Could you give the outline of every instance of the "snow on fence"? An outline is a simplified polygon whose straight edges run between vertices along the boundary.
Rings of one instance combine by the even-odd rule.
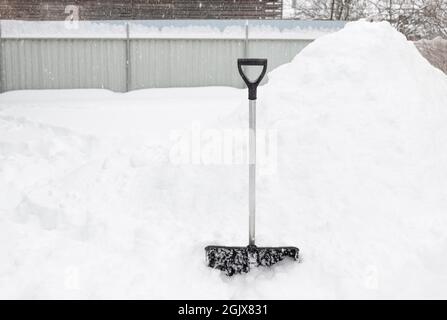
[[[104,88],[120,92],[138,89],[157,87],[225,86],[243,87],[242,82],[237,72],[236,59],[242,57],[265,57],[269,59],[269,70],[288,62],[309,43],[319,36],[342,28],[344,23],[331,21],[255,20],[153,20],[149,21],[89,22],[44,22],[0,21],[0,92],[23,89],[61,89],[84,88]]]

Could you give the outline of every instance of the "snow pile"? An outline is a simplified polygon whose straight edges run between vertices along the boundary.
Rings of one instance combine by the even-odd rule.
[[[268,270],[260,268],[247,275],[227,278],[218,271],[205,267],[203,247],[210,244],[242,245],[247,242],[248,223],[247,196],[247,166],[215,162],[207,165],[192,152],[198,134],[204,150],[222,130],[247,127],[246,90],[226,88],[161,89],[119,94],[98,90],[9,92],[0,97],[0,297],[56,298],[371,298],[446,297],[447,273],[447,169],[445,165],[447,158],[447,77],[422,58],[415,47],[386,23],[349,23],[342,31],[320,38],[308,46],[292,61],[269,74],[269,83],[259,90],[258,128],[277,132],[277,162],[273,172],[258,176],[257,197],[257,240],[259,245],[296,245],[302,250],[302,263],[281,263]],[[173,163],[173,157],[179,149],[186,149],[189,159],[186,163]]]
[[[287,217],[287,231],[296,233],[296,240],[303,249],[304,261],[292,283],[299,286],[309,276],[324,282],[324,292],[352,298],[357,294],[373,297],[445,297],[444,289],[447,284],[447,237],[444,232],[447,228],[447,129],[444,124],[447,119],[447,77],[440,71],[432,67],[419,53],[412,43],[386,23],[370,23],[361,21],[349,24],[341,31],[316,40],[303,50],[291,63],[280,67],[269,74],[270,82],[266,85],[259,118],[265,121],[264,126],[275,126],[280,133],[278,174],[264,184],[272,189],[267,198],[259,197],[261,204],[276,203],[274,217],[269,218],[267,225],[279,230],[283,220],[279,217]]]

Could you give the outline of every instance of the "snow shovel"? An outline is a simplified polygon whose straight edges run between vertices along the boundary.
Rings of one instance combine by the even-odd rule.
[[[256,162],[256,110],[257,88],[266,73],[267,65],[267,59],[238,59],[237,63],[239,72],[241,76],[248,88],[249,110],[249,244],[245,247],[241,247],[219,246],[213,245],[205,247],[206,256],[206,260],[209,267],[221,270],[225,272],[227,276],[231,276],[235,274],[245,273],[249,272],[251,267],[266,266],[271,266],[276,263],[289,257],[298,261],[299,249],[295,247],[257,247],[255,244],[255,184]],[[262,70],[258,78],[253,82],[250,81],[242,68],[244,66],[262,66]]]

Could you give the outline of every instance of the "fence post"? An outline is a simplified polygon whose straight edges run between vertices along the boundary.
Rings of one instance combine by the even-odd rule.
[[[249,31],[249,27],[248,20],[246,20],[245,28],[245,32],[244,49],[244,58],[248,58],[248,43]]]
[[[3,49],[2,30],[2,23],[0,19],[0,93],[3,93],[4,89],[2,88],[4,88],[3,81],[4,83],[3,70]]]
[[[130,27],[128,22],[126,22],[126,67],[126,91],[127,93],[130,89],[130,80],[131,82],[130,75],[130,31]]]

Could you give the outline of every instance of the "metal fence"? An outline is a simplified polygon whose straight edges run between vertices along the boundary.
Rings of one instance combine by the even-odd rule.
[[[288,62],[313,39],[307,38],[268,36],[268,32],[261,36],[250,33],[261,23],[268,24],[270,30],[272,26],[278,29],[298,25],[297,21],[238,21],[212,22],[220,29],[233,25],[242,29],[243,34],[221,35],[217,37],[204,35],[171,35],[167,37],[162,33],[156,36],[141,34],[132,36],[132,23],[123,22],[123,33],[115,36],[97,37],[91,34],[87,37],[61,35],[57,36],[3,36],[0,28],[0,92],[24,89],[62,89],[85,88],[103,88],[121,92],[144,88],[210,86],[224,86],[243,87],[242,82],[237,72],[236,59],[242,57],[263,57],[269,59],[269,70]],[[184,25],[202,26],[210,21],[165,21],[147,21],[151,27],[161,28],[163,24],[180,28]]]

